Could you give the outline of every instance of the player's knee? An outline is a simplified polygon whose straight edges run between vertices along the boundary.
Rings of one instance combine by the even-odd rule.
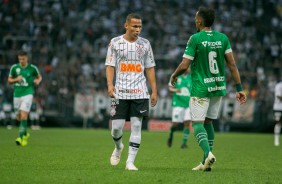
[[[111,133],[112,137],[118,138],[118,137],[122,136],[122,130],[120,129],[112,129]]]

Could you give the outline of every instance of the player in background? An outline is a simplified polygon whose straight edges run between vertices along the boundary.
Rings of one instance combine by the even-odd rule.
[[[274,103],[273,107],[274,113],[274,118],[276,125],[275,123],[274,130],[274,144],[275,146],[279,146],[280,142],[279,140],[280,136],[281,129],[282,115],[282,75],[280,78],[280,82],[279,82],[275,85],[274,96]]]
[[[31,106],[35,89],[34,88],[35,85],[39,85],[42,79],[42,78],[38,69],[35,65],[28,63],[28,54],[24,51],[20,51],[17,56],[19,63],[12,66],[10,70],[8,79],[8,83],[14,84],[14,97],[13,101],[14,105],[14,109],[16,112],[16,120],[20,121],[19,132],[19,136],[16,140],[16,144],[22,146],[26,146],[28,143],[28,139],[30,135],[27,131],[27,121]]]
[[[43,113],[43,110],[38,100],[37,99],[39,98],[34,97],[32,103],[29,115],[29,119],[31,123],[31,129],[34,130],[40,130],[41,128],[40,123],[40,119]]]
[[[112,98],[111,107],[112,128],[111,133],[114,141],[115,147],[110,159],[111,165],[117,165],[120,161],[121,154],[124,147],[122,140],[122,130],[126,120],[129,116],[131,124],[131,133],[129,141],[129,146],[128,157],[126,163],[126,170],[131,170],[135,171],[139,169],[134,164],[134,163],[141,141],[141,131],[143,118],[148,116],[149,112],[149,99],[151,99],[151,107],[155,106],[157,102],[157,88],[155,74],[155,62],[150,43],[146,38],[139,37],[142,29],[142,19],[136,14],[132,13],[127,16],[126,21],[124,25],[126,33],[120,36],[113,38],[110,43],[108,48],[106,62],[105,61],[106,69],[106,74],[108,90],[108,95]],[[146,85],[146,79],[144,73],[145,70],[152,91],[150,95]],[[115,85],[113,80],[115,75]]]
[[[192,35],[189,39],[183,56],[183,59],[175,71],[171,76],[170,83],[174,86],[177,80],[177,77],[183,74],[191,64],[192,87],[191,91],[190,104],[192,123],[195,137],[204,154],[202,162],[196,167],[191,170],[197,170],[210,171],[212,166],[216,159],[212,152],[214,140],[214,130],[212,120],[218,118],[222,97],[226,95],[226,87],[225,60],[228,68],[229,68],[237,90],[236,97],[240,104],[246,103],[246,96],[242,88],[239,72],[236,65],[228,37],[225,34],[212,30],[211,25],[212,27],[215,17],[215,10],[208,8],[200,7],[195,16],[195,21],[197,33]]]
[[[191,82],[190,67],[185,71],[185,73],[184,74],[179,76],[176,83],[175,87],[171,86],[171,84],[169,84],[169,91],[172,92],[172,124],[167,142],[168,147],[172,146],[173,136],[174,132],[178,129],[179,123],[183,123],[184,124],[183,131],[183,137],[182,141],[181,148],[188,148],[187,143],[190,132],[191,117],[189,105],[190,97]]]

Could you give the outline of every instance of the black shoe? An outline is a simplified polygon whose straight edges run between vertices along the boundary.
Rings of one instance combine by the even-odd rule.
[[[182,144],[181,147],[181,149],[187,149],[189,147],[185,144]]]
[[[173,146],[172,145],[172,139],[170,137],[167,141],[168,148],[169,147]]]
[[[211,172],[212,168],[207,168],[203,171],[206,172]]]

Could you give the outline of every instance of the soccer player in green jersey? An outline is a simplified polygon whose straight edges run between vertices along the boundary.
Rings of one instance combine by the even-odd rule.
[[[167,143],[168,147],[172,147],[173,135],[175,131],[179,125],[179,123],[183,123],[184,125],[183,132],[183,136],[181,148],[188,148],[187,143],[190,132],[190,129],[189,129],[191,121],[191,117],[189,105],[190,98],[191,78],[190,71],[190,67],[189,67],[184,74],[178,77],[176,85],[174,87],[169,84],[169,91],[172,92],[172,125],[170,129],[169,137]]]
[[[191,170],[197,170],[210,171],[212,166],[216,159],[212,152],[214,139],[214,130],[212,120],[218,118],[222,96],[226,96],[226,85],[225,62],[230,71],[236,87],[236,98],[240,104],[245,103],[247,98],[242,88],[240,76],[233,55],[229,40],[225,34],[212,30],[211,25],[212,27],[215,17],[215,10],[208,8],[200,7],[195,16],[195,22],[197,30],[197,33],[192,35],[189,39],[183,56],[183,59],[175,71],[171,76],[170,81],[171,85],[175,85],[178,76],[184,73],[191,63],[192,88],[191,91],[190,105],[192,121],[194,131],[194,135],[199,145],[204,153],[204,160],[197,166]]]
[[[32,103],[34,91],[34,85],[39,85],[42,79],[42,78],[38,69],[36,66],[28,63],[28,56],[26,52],[20,51],[18,54],[18,59],[19,63],[12,66],[10,70],[8,79],[8,83],[14,84],[14,99],[13,101],[15,110],[17,115],[16,118],[20,122],[19,131],[19,136],[16,140],[16,144],[22,146],[26,146],[28,142],[27,141],[30,135],[27,131],[27,120],[30,110]]]

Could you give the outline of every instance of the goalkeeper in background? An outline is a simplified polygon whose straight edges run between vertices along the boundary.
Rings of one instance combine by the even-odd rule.
[[[169,86],[169,91],[172,92],[172,124],[167,142],[168,147],[172,147],[173,136],[174,132],[178,129],[179,123],[183,123],[184,124],[183,131],[183,137],[181,147],[183,149],[188,148],[187,143],[190,132],[190,129],[189,129],[191,121],[191,117],[189,105],[190,98],[191,78],[190,71],[190,67],[189,67],[184,74],[178,77],[175,87],[173,87],[170,83]]]

